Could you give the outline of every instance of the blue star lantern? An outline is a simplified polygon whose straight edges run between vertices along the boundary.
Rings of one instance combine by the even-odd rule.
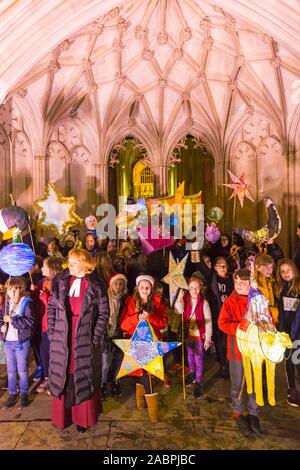
[[[178,342],[162,342],[158,341],[151,325],[146,321],[144,320],[139,322],[131,338],[127,340],[123,339],[119,340],[113,340],[118,347],[124,352],[124,356],[117,378],[120,378],[129,374],[141,368],[162,380],[164,379],[163,355],[182,344]]]

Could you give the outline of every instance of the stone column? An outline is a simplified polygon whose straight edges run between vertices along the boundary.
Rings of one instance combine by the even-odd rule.
[[[33,200],[34,200],[43,196],[44,194],[46,183],[48,183],[47,172],[47,158],[46,154],[41,156],[34,156],[33,169],[33,190],[32,192],[33,196]]]
[[[95,190],[97,194],[98,198],[97,204],[100,204],[102,202],[108,202],[108,165],[105,163],[96,163],[95,166],[95,170],[96,186]]]
[[[168,166],[164,165],[165,166],[155,166],[151,169],[153,169],[154,179],[154,192],[156,197],[167,195],[168,191]]]

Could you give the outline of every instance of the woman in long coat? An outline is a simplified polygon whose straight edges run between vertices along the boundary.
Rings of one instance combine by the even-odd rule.
[[[105,344],[109,310],[105,285],[92,273],[94,264],[90,254],[86,250],[74,249],[70,251],[68,262],[70,268],[57,276],[51,299],[48,305],[48,334],[50,342],[50,353],[48,387],[53,396],[52,409],[52,423],[61,430],[73,423],[77,425],[77,431],[84,432],[87,428],[96,424],[98,415],[102,410],[100,390],[101,386],[101,354]]]

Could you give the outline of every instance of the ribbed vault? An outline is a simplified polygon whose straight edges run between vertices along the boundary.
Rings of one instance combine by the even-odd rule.
[[[13,2],[9,0],[1,4],[0,34],[2,38],[3,59],[0,68],[1,91],[9,98],[0,110],[0,121],[3,135],[14,145],[16,134],[25,135],[27,162],[35,161],[33,171],[40,179],[32,194],[39,193],[47,176],[68,182],[74,173],[73,163],[84,164],[89,188],[94,188],[90,203],[97,193],[107,194],[107,167],[113,146],[127,135],[135,136],[146,149],[152,168],[161,181],[160,191],[166,192],[168,167],[172,161],[173,149],[186,134],[195,135],[204,142],[216,161],[216,187],[225,181],[226,167],[245,171],[257,189],[264,185],[278,195],[278,187],[283,187],[288,202],[292,181],[298,171],[296,151],[299,147],[300,89],[300,68],[297,54],[299,35],[297,2],[267,1],[262,5],[257,1],[156,0],[95,1]],[[44,163],[52,159],[61,162],[70,169],[60,173],[58,166]],[[270,159],[277,158],[275,167],[270,166]]]

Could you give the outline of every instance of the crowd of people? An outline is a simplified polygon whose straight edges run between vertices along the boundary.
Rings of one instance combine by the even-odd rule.
[[[122,397],[122,381],[117,376],[124,354],[114,343],[113,339],[130,338],[141,319],[149,322],[159,340],[180,341],[184,338],[185,354],[182,358],[182,348],[177,348],[164,357],[165,368],[164,387],[170,387],[169,375],[180,369],[185,376],[185,385],[194,387],[194,399],[200,399],[203,394],[202,384],[205,358],[208,351],[220,365],[219,375],[222,379],[231,381],[231,395],[233,414],[240,432],[246,437],[261,432],[255,394],[248,395],[248,414],[244,411],[241,390],[243,386],[243,366],[235,335],[237,328],[246,312],[250,287],[250,263],[254,261],[257,286],[268,300],[273,322],[278,330],[288,333],[292,341],[300,340],[300,279],[298,270],[300,257],[297,250],[295,263],[286,257],[275,240],[260,246],[246,244],[238,234],[223,234],[217,243],[205,243],[203,249],[188,253],[185,248],[185,240],[177,240],[173,247],[144,256],[139,240],[120,241],[97,238],[94,232],[86,232],[82,237],[78,231],[72,230],[61,240],[34,237],[35,263],[29,273],[21,277],[10,278],[1,271],[0,326],[7,369],[8,397],[2,408],[9,410],[19,402],[21,409],[29,405],[28,364],[31,350],[36,364],[33,380],[39,382],[35,392],[52,396],[52,422],[60,430],[74,423],[79,433],[96,424],[104,399]],[[155,422],[158,418],[158,394],[154,392],[148,373],[140,369],[131,374],[136,388],[136,403],[138,410],[147,407],[150,420]],[[184,275],[188,282],[188,290],[180,289],[173,307],[169,302],[168,285],[161,282],[168,269],[169,251],[178,262],[189,253]],[[292,407],[299,407],[296,381],[300,376],[300,367],[291,360],[295,349],[286,353],[287,401]]]

